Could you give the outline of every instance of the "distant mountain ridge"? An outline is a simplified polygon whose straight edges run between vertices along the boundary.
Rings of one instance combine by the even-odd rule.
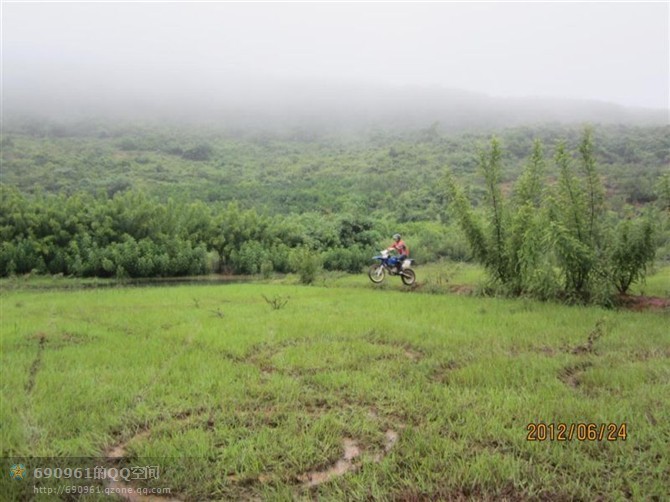
[[[552,122],[645,125],[666,125],[670,123],[669,110],[632,108],[601,101],[541,97],[511,98],[493,97],[482,93],[441,87],[360,85],[325,82],[273,82],[249,80],[220,83],[206,82],[198,86],[192,83],[159,87],[151,92],[110,84],[76,92],[67,88],[53,89],[36,86],[27,89],[9,88],[5,90],[3,105],[6,122],[25,114],[62,119],[87,117],[116,118],[187,122],[222,122],[237,127],[262,127],[267,129],[302,126],[320,129],[354,129],[380,126],[389,129],[423,128],[438,121],[442,130],[486,129]]]

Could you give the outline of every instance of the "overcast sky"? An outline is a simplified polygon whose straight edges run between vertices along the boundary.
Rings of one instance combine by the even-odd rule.
[[[10,100],[15,89],[41,91],[45,85],[82,90],[110,85],[133,94],[176,86],[193,93],[205,88],[211,91],[228,80],[244,80],[252,82],[301,81],[433,86],[471,90],[495,96],[535,96],[594,99],[632,106],[669,109],[670,87],[669,3],[539,3],[95,3],[42,3],[2,2],[2,65],[5,100]]]

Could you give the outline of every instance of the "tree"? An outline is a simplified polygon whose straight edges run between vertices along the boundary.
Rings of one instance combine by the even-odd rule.
[[[648,267],[653,261],[655,255],[654,236],[654,230],[653,225],[649,217],[635,219],[627,218],[619,222],[618,227],[614,233],[613,246],[609,268],[610,277],[619,293],[626,294],[633,283],[644,279]]]
[[[594,158],[591,131],[587,128],[578,147],[581,174],[576,173],[564,142],[559,143],[556,149],[555,160],[559,173],[557,186],[543,190],[541,179],[545,168],[541,142],[536,141],[530,159],[518,180],[511,200],[505,198],[500,187],[500,164],[502,156],[498,141],[494,137],[489,151],[480,154],[480,170],[484,178],[485,192],[484,223],[479,220],[475,211],[449,173],[444,184],[450,204],[471,247],[476,260],[483,264],[499,289],[513,295],[527,294],[541,298],[563,296],[571,301],[611,303],[614,289],[624,294],[633,282],[642,280],[654,256],[653,226],[650,219],[625,220],[617,224],[609,223],[606,212],[604,192]],[[560,289],[556,271],[557,266],[564,281]]]

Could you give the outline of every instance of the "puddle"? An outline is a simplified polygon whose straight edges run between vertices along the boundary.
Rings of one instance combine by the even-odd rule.
[[[298,479],[302,482],[304,486],[310,487],[319,485],[328,481],[335,477],[343,475],[360,467],[354,463],[355,459],[360,456],[361,451],[357,444],[354,440],[346,438],[343,442],[344,452],[343,457],[339,460],[334,465],[327,469],[320,471],[315,471],[299,476]]]

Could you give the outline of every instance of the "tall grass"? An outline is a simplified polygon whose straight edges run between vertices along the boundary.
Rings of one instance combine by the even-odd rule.
[[[670,479],[670,460],[666,454],[670,435],[670,342],[667,313],[641,313],[454,295],[430,295],[373,288],[360,276],[337,288],[283,284],[245,284],[46,291],[15,289],[2,291],[2,448],[4,457],[35,456],[101,457],[113,446],[123,444],[130,463],[157,458],[166,475],[144,484],[170,486],[174,495],[190,500],[254,498],[395,499],[505,498],[602,499],[666,497]],[[527,441],[527,423],[627,423],[627,441]],[[305,474],[330,467],[343,457],[343,441],[348,438],[362,449],[349,472],[311,488],[304,483]],[[386,446],[389,429],[399,436],[393,447]],[[276,309],[266,299],[290,298]],[[589,336],[598,325],[601,333],[589,346]]]

